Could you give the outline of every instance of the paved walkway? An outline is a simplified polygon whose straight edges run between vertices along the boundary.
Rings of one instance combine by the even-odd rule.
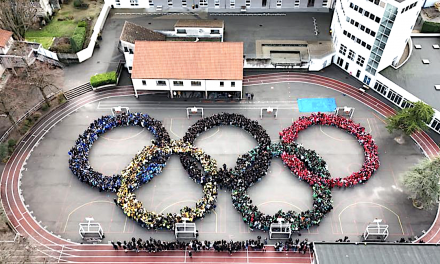
[[[21,171],[28,157],[46,133],[54,126],[64,118],[81,107],[89,103],[112,97],[133,96],[133,90],[129,86],[120,88],[87,93],[67,103],[57,110],[53,112],[35,126],[30,132],[18,145],[16,151],[6,165],[1,177],[1,198],[6,213],[13,226],[19,233],[32,240],[40,249],[41,259],[45,258],[51,262],[71,262],[69,261],[96,263],[180,263],[189,262],[212,263],[228,262],[249,263],[311,263],[311,256],[292,253],[284,253],[274,252],[270,247],[263,257],[260,252],[240,252],[229,256],[222,253],[207,252],[198,254],[190,260],[186,253],[177,251],[146,255],[113,250],[111,245],[85,245],[68,241],[55,235],[40,225],[34,218],[24,203],[19,187],[21,179]],[[244,86],[257,85],[262,83],[295,82],[311,83],[339,91],[369,106],[385,117],[394,114],[393,109],[377,99],[367,94],[363,95],[358,92],[357,88],[329,78],[312,74],[288,73],[281,73],[252,76],[247,76],[244,81]],[[438,156],[440,152],[439,148],[429,136],[424,133],[418,133],[411,136],[429,157]]]

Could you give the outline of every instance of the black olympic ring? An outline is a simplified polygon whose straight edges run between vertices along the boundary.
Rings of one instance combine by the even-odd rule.
[[[145,114],[135,113],[124,114],[115,117],[106,116],[94,121],[78,139],[75,146],[69,152],[69,166],[73,173],[82,181],[101,190],[117,192],[117,204],[121,206],[127,216],[134,219],[144,227],[151,229],[173,229],[175,224],[187,218],[193,221],[203,217],[216,207],[217,187],[230,189],[234,206],[242,215],[244,220],[251,228],[265,231],[280,217],[288,219],[294,232],[319,224],[323,217],[332,209],[331,190],[334,186],[347,187],[366,182],[379,167],[377,146],[371,136],[359,125],[348,119],[338,116],[319,113],[306,117],[302,117],[280,133],[281,143],[272,144],[267,132],[255,121],[238,114],[221,113],[201,119],[189,128],[182,141],[172,141],[161,123]],[[203,198],[198,201],[195,208],[184,207],[179,214],[148,212],[137,199],[133,191],[160,173],[165,166],[169,157],[175,154],[179,155],[183,166],[193,180],[203,186]],[[298,213],[291,211],[280,211],[273,216],[260,212],[247,194],[247,189],[266,175],[272,158],[280,157],[285,165],[302,180],[309,184],[313,191],[313,209]],[[345,178],[331,178],[325,162],[315,151],[306,149],[293,141],[297,138],[298,132],[312,125],[333,125],[343,129],[356,136],[360,144],[364,147],[365,163],[360,170]],[[146,127],[155,137],[153,145],[147,146],[135,157],[121,175],[105,176],[91,168],[88,159],[89,150],[100,135],[117,127],[132,125]],[[214,127],[225,125],[240,127],[252,135],[260,145],[237,158],[236,167],[228,169],[225,164],[218,170],[216,161],[207,154],[192,145],[198,135]],[[197,165],[201,163],[202,169]]]

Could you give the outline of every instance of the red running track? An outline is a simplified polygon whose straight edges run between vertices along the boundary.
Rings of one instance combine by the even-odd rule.
[[[24,203],[19,186],[23,166],[33,149],[47,132],[60,121],[84,105],[111,97],[128,96],[134,96],[132,87],[121,87],[116,89],[90,92],[67,103],[38,122],[17,146],[16,150],[4,168],[1,179],[1,198],[6,213],[12,224],[19,233],[31,239],[39,249],[39,259],[54,262],[89,263],[183,263],[187,262],[214,263],[311,263],[312,258],[311,254],[303,255],[296,253],[275,252],[269,247],[266,253],[250,251],[233,253],[231,257],[226,253],[216,253],[209,251],[198,253],[190,259],[184,251],[171,251],[153,254],[144,253],[125,253],[121,251],[114,251],[111,245],[83,245],[65,240],[44,229],[30,213]],[[360,95],[355,87],[343,83],[330,78],[309,74],[286,73],[270,74],[245,77],[244,85],[252,85],[281,82],[301,82],[319,85],[342,92],[369,106],[384,116],[388,116],[394,113],[393,109],[370,95]],[[437,146],[429,136],[423,132],[415,134],[413,138],[428,156],[438,156],[440,151]]]

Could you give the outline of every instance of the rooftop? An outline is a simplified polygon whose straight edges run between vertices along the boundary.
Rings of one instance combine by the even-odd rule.
[[[0,47],[5,47],[8,41],[9,40],[13,33],[10,31],[5,30],[1,29],[0,30]]]
[[[177,42],[136,41],[135,46],[132,75],[134,79],[196,79],[213,80],[241,80],[243,77],[243,43],[239,42]]]
[[[139,25],[127,21],[126,20],[120,36],[120,40],[128,42],[134,44],[136,40],[145,41],[164,41],[166,40],[166,36],[162,34],[149,29]]]
[[[412,37],[413,45],[421,45],[422,49],[413,49],[411,56],[407,62],[400,68],[396,70],[390,66],[382,71],[381,74],[423,101],[435,108],[440,110],[440,91],[435,90],[435,85],[440,85],[440,49],[433,49],[434,44],[440,45],[440,37]],[[427,59],[429,60],[429,64],[423,64],[422,60]]]
[[[182,20],[178,20],[175,25],[175,27],[188,27],[207,28],[223,28],[224,26],[224,21],[222,20],[210,20],[202,19],[204,20],[192,19],[186,19]]]
[[[440,251],[438,246],[432,244],[392,243],[358,243],[358,245],[351,243],[315,243],[315,253],[319,264],[373,264],[429,264],[434,263],[436,259],[440,259]]]

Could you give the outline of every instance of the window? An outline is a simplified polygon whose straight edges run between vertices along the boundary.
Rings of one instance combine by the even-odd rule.
[[[224,87],[224,81],[220,81],[220,87]]]
[[[409,100],[405,99],[404,99],[401,106],[403,107],[401,108],[408,108],[413,107],[413,105]]]
[[[210,34],[220,34],[220,31],[218,30],[212,30],[211,29]]]
[[[374,37],[375,37],[376,33],[377,32],[371,31],[370,35]]]
[[[235,0],[230,0],[230,8],[235,8]]]
[[[322,7],[328,7],[328,0],[323,0],[322,5]]]
[[[214,2],[215,8],[219,8],[220,4],[220,0],[214,0]]]
[[[191,81],[191,86],[201,86],[201,81]]]
[[[362,41],[361,45],[364,47],[366,47],[366,42],[364,41]]]
[[[381,18],[377,17],[375,18],[375,22],[380,23],[380,19]]]
[[[154,3],[153,0],[149,0],[149,5],[150,7],[154,7]]]
[[[282,0],[277,0],[276,2],[276,6],[277,8],[281,8],[282,6]]]
[[[183,81],[173,81],[173,85],[176,86],[183,86]]]
[[[370,50],[371,50],[371,45],[367,44],[367,49]]]
[[[130,72],[132,70],[132,66],[130,66],[128,68]]]
[[[246,0],[246,7],[250,7],[251,5],[251,0]]]
[[[295,0],[294,5],[295,8],[298,8],[300,5],[300,0]]]
[[[363,25],[361,25],[360,29],[363,31],[365,31],[365,26]]]
[[[307,7],[314,7],[315,1],[316,0],[308,0],[308,4]]]
[[[134,54],[133,50],[131,49],[129,49],[129,54]]]
[[[128,48],[126,47],[124,47],[124,52],[129,52]]]
[[[365,60],[365,58],[359,55],[358,55],[356,63],[360,66],[363,67]]]
[[[168,6],[171,7],[173,6],[173,0],[168,0]]]
[[[348,59],[352,60],[353,61],[355,56],[355,52],[353,50],[349,50]]]
[[[357,69],[356,78],[359,78],[361,73],[361,72],[362,71],[358,70]]]
[[[120,0],[116,0],[116,5],[119,6],[120,4]]]
[[[342,67],[344,60],[342,58],[338,57],[337,62],[337,66],[338,64],[341,68]]]
[[[235,82],[233,80],[231,83],[231,87],[235,87]]]
[[[347,55],[346,54],[347,47],[345,45],[341,44],[339,52],[343,55]]]
[[[160,80],[158,81],[156,81],[156,85],[159,86],[166,86],[166,81]]]
[[[431,127],[436,131],[440,132],[440,121],[438,119],[434,118],[433,123],[432,121]]]
[[[186,34],[186,30],[184,29],[177,29],[177,34]]]
[[[358,7],[359,8],[356,4],[354,7],[355,12],[356,11],[358,11]]]
[[[347,35],[347,31],[345,30],[343,30],[343,34],[346,35]]]
[[[388,87],[380,82],[378,81],[377,80],[373,88],[375,90],[379,93],[383,95],[384,96],[386,95],[388,91]]]
[[[364,14],[364,16],[369,17],[370,13],[367,11],[365,11]]]
[[[345,66],[345,70],[348,70],[349,66],[349,62],[346,62]]]
[[[363,82],[368,85],[370,84],[371,78],[367,75],[365,75],[364,78]]]
[[[390,89],[388,94],[387,97],[389,99],[393,102],[398,105],[400,105],[400,104],[402,100],[402,96],[398,94],[394,91],[391,89]]]
[[[187,1],[186,0],[182,0],[182,7],[186,7],[187,5]]]
[[[355,22],[354,26],[355,24],[355,27],[359,27],[359,22]]]
[[[199,5],[200,7],[204,7],[208,6],[208,0],[199,0]]]
[[[138,6],[138,0],[130,0],[130,5],[133,6]]]
[[[146,80],[142,80],[142,85],[146,86],[147,85]]]

